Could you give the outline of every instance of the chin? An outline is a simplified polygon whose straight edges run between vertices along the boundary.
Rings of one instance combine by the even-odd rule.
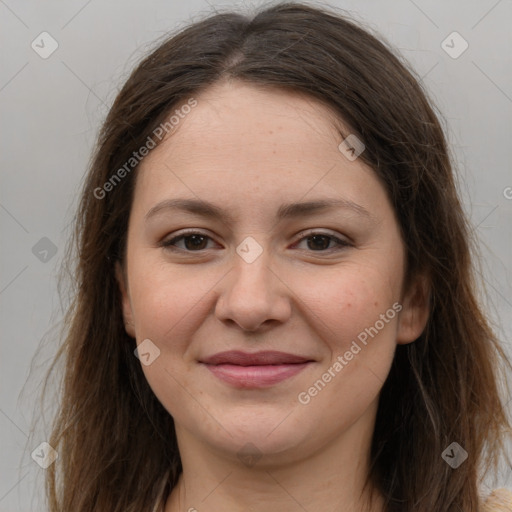
[[[295,422],[290,421],[292,415],[287,417],[288,412],[281,410],[271,414],[261,409],[256,408],[250,413],[241,413],[219,420],[226,430],[218,429],[214,438],[211,431],[202,433],[207,439],[208,443],[238,459],[253,456],[263,463],[276,462],[285,459],[291,459],[303,450],[296,450],[304,446],[308,438],[311,439],[311,432],[301,432]]]

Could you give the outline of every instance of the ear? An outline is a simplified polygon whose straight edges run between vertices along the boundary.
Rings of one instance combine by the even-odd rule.
[[[398,320],[397,343],[402,344],[410,343],[416,340],[423,332],[427,323],[430,313],[430,283],[428,278],[423,275],[419,275],[409,286],[401,302],[402,306]]]
[[[122,312],[125,325],[125,329],[128,335],[135,338],[135,330],[133,320],[133,314],[130,300],[129,295],[127,291],[127,286],[124,272],[121,265],[118,260],[115,264],[115,274],[120,290],[121,294],[122,306]]]

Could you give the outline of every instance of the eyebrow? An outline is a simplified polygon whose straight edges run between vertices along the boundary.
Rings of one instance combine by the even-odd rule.
[[[339,199],[325,199],[303,202],[299,202],[284,204],[279,207],[276,216],[278,220],[290,218],[297,218],[338,208],[347,209],[367,218],[372,219],[373,215],[366,209],[362,206],[347,199],[337,198]],[[234,223],[234,217],[228,212],[208,201],[196,199],[176,198],[162,201],[151,208],[145,215],[145,222],[162,211],[171,210],[180,210],[201,216],[221,221],[226,221],[232,224]]]

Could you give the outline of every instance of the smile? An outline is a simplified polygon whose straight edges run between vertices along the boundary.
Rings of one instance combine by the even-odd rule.
[[[272,386],[297,374],[307,367],[311,363],[298,363],[294,364],[270,365],[246,366],[232,365],[228,364],[216,365],[206,365],[209,370],[218,378],[236,387],[245,388],[255,388]]]
[[[298,374],[312,363],[311,359],[296,355],[273,351],[261,352],[251,354],[240,351],[229,351],[220,353],[201,361],[214,376],[234,387],[248,389],[269,387],[277,384]]]

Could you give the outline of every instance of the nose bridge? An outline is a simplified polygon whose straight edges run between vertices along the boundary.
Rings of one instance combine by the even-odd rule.
[[[261,303],[269,300],[272,286],[271,277],[273,274],[270,268],[271,262],[271,255],[269,249],[261,250],[260,254],[255,257],[254,254],[255,249],[249,246],[249,250],[244,255],[244,251],[248,249],[241,244],[237,249],[237,254],[233,259],[232,279],[230,285],[230,293],[247,302],[247,296],[251,297],[252,304]]]
[[[272,255],[269,249],[258,244],[259,249],[252,240],[246,240],[238,246],[232,262],[232,268],[222,286],[216,308],[216,314],[220,320],[232,320],[245,330],[254,330],[261,324],[269,320],[285,321],[290,312],[290,307],[279,280],[272,269]]]

